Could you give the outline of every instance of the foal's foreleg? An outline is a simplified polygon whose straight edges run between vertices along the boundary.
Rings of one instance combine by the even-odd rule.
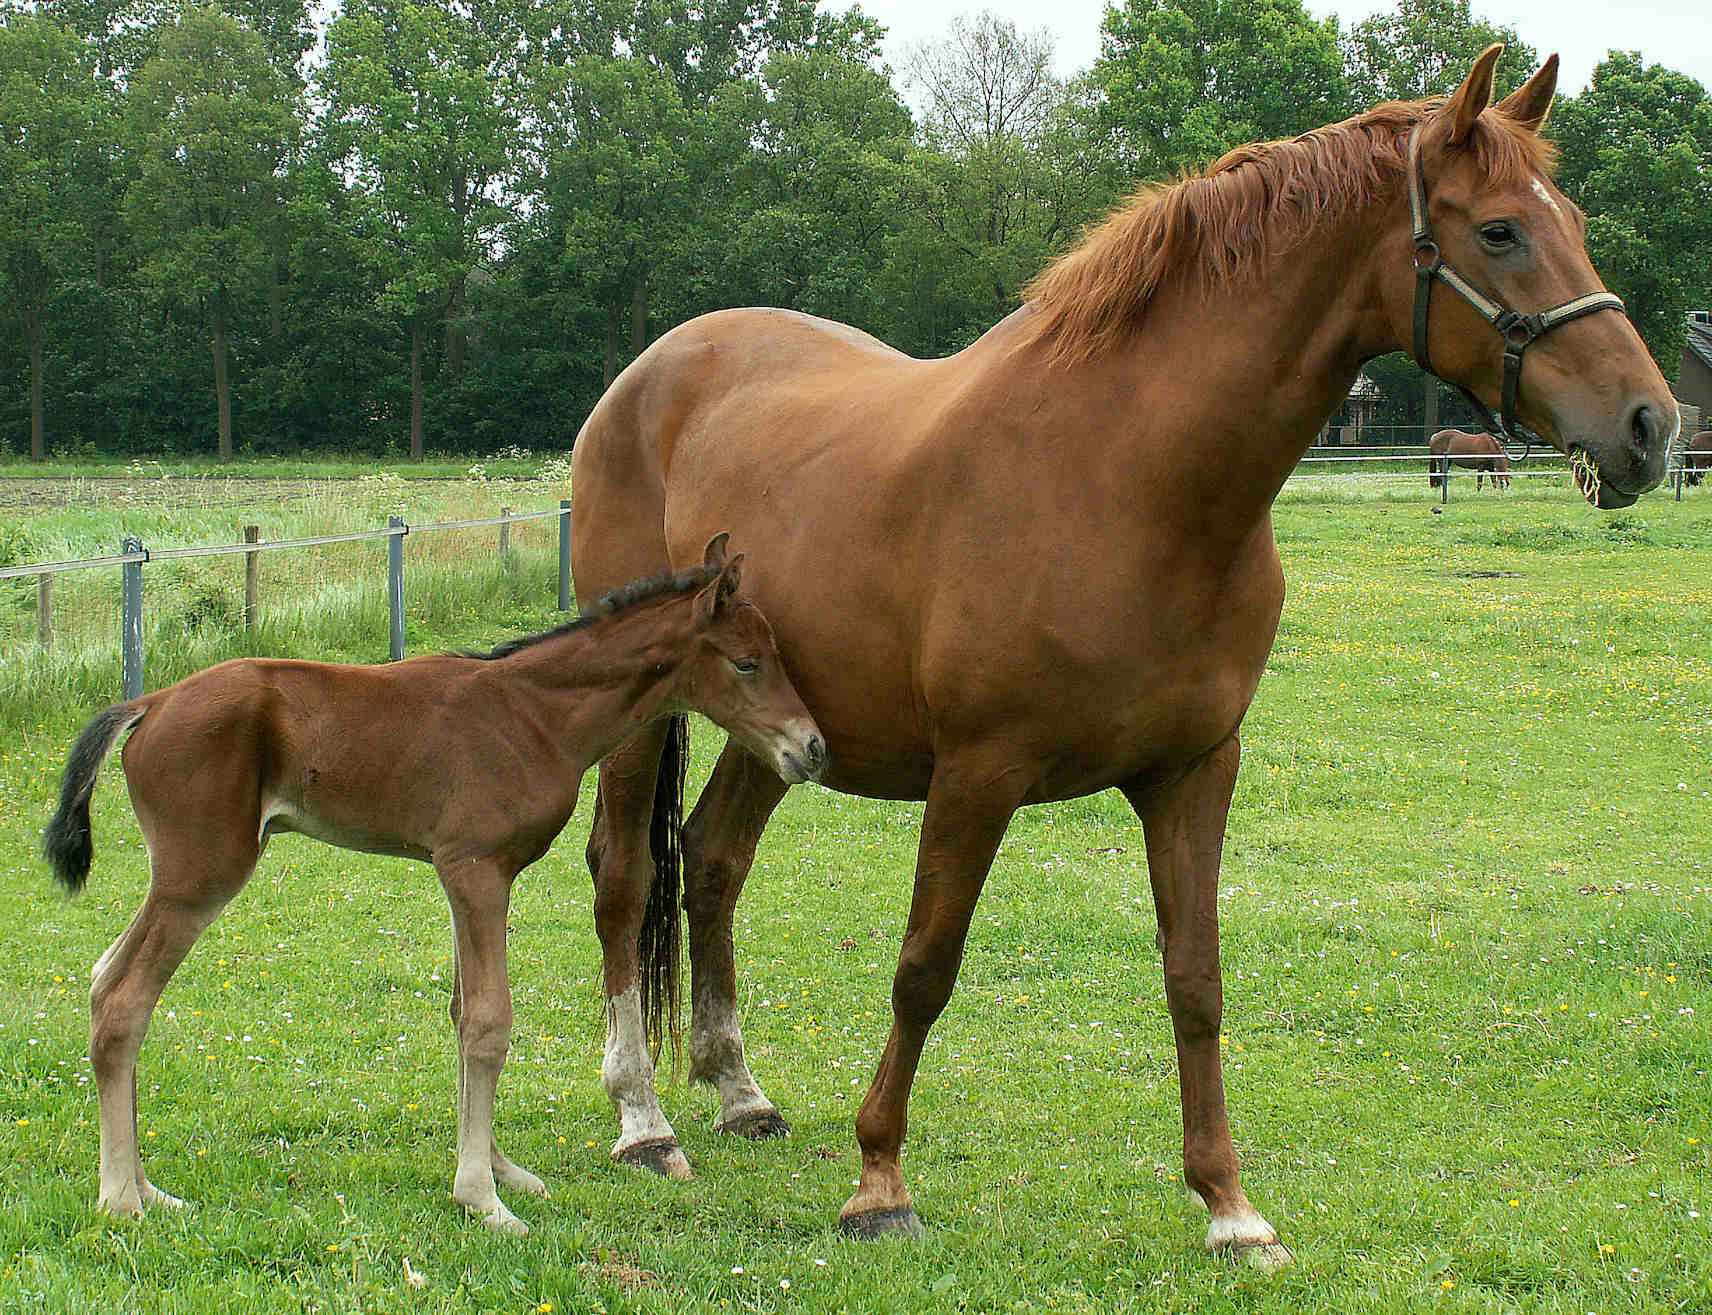
[[[545,1198],[550,1195],[546,1184],[536,1175],[509,1160],[500,1149],[495,1135],[490,1137],[490,1156],[493,1175],[498,1185]],[[457,936],[454,928],[453,979],[451,993],[450,1014],[458,1049],[457,1074],[458,1109],[463,1109],[466,1086],[466,1074],[461,1037],[462,1001],[462,987],[457,955]]]
[[[506,920],[514,871],[490,860],[436,858],[436,867],[451,906],[454,938],[456,1007],[459,1053],[458,1158],[453,1188],[453,1198],[492,1230],[522,1236],[528,1227],[499,1200],[496,1189],[493,1113],[497,1084],[508,1051],[512,1019],[506,956]]]
[[[788,1136],[789,1126],[756,1082],[747,1065],[737,1010],[733,931],[734,910],[767,821],[788,788],[776,772],[729,738],[713,773],[684,829],[684,907],[688,916],[692,990],[689,1080],[715,1086],[722,1104],[714,1130],[755,1139]]]
[[[155,1187],[148,1179],[140,1158],[137,1124],[136,1063],[153,1011],[166,984],[199,935],[217,916],[220,904],[186,904],[151,891],[131,923],[102,956],[92,971],[90,1053],[98,1093],[100,1132],[99,1207],[114,1215],[137,1215],[150,1206],[180,1207],[184,1202]]]
[[[1240,742],[1235,734],[1181,775],[1165,783],[1134,782],[1122,788],[1143,821],[1150,874],[1164,954],[1165,986],[1178,1054],[1183,1125],[1185,1181],[1212,1213],[1206,1243],[1209,1250],[1244,1257],[1259,1268],[1275,1268],[1292,1260],[1271,1225],[1251,1206],[1242,1188],[1227,1117],[1219,1039],[1222,1017],[1222,983],[1219,953],[1217,890],[1223,838],[1240,759]]]
[[[613,1160],[642,1167],[671,1178],[688,1179],[692,1173],[671,1126],[660,1107],[655,1088],[655,1070],[641,1007],[638,942],[654,874],[649,838],[657,775],[668,729],[663,723],[648,727],[600,763],[595,823],[586,850],[594,888],[595,922],[603,953],[603,988],[606,1004],[606,1039],[600,1079],[620,1118],[620,1134],[610,1153]]]

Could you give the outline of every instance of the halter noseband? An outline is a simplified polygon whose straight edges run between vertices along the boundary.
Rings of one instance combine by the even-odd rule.
[[[1532,315],[1509,309],[1483,294],[1443,258],[1432,234],[1427,212],[1427,190],[1420,158],[1420,141],[1426,122],[1417,123],[1409,138],[1407,168],[1416,278],[1413,322],[1414,356],[1418,366],[1439,378],[1430,364],[1428,322],[1433,281],[1443,281],[1502,335],[1505,345],[1500,414],[1496,416],[1466,387],[1453,383],[1474,408],[1506,440],[1523,442],[1521,456],[1506,451],[1507,458],[1520,464],[1527,457],[1536,436],[1517,423],[1515,411],[1524,352],[1526,348],[1550,330],[1588,314],[1608,309],[1627,314],[1623,300],[1608,291],[1590,293]]]

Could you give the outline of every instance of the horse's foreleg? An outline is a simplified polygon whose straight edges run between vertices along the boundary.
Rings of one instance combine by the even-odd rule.
[[[1209,1250],[1244,1257],[1263,1269],[1288,1263],[1291,1257],[1274,1230],[1250,1204],[1242,1188],[1226,1110],[1219,1040],[1222,1017],[1222,982],[1219,955],[1217,889],[1223,838],[1240,759],[1240,742],[1235,734],[1181,775],[1165,783],[1133,783],[1122,788],[1143,821],[1150,874],[1164,954],[1165,986],[1178,1055],[1184,1138],[1185,1181],[1212,1213],[1206,1243]]]
[[[684,829],[684,906],[688,916],[692,990],[689,1080],[715,1086],[722,1105],[714,1130],[756,1139],[787,1136],[789,1126],[756,1082],[747,1066],[737,1009],[733,933],[733,913],[767,821],[788,788],[775,772],[729,738],[713,773]]]
[[[907,1125],[907,1101],[928,1031],[948,1003],[960,964],[970,921],[995,853],[1024,790],[1024,782],[1002,762],[983,757],[942,755],[936,764],[926,802],[912,903],[893,985],[894,1022],[874,1080],[855,1120],[863,1163],[857,1190],[840,1211],[840,1229],[863,1239],[886,1234],[919,1235],[922,1230],[901,1172],[900,1156]]]
[[[454,1015],[458,1036],[458,1149],[453,1198],[492,1230],[519,1236],[527,1233],[527,1226],[502,1203],[497,1194],[493,1113],[498,1080],[508,1051],[512,1019],[506,952],[506,924],[513,871],[489,860],[436,858],[436,868],[451,905],[454,941]]]
[[[604,760],[600,768],[595,822],[586,851],[593,881],[596,928],[602,945],[607,1032],[601,1072],[602,1084],[620,1118],[620,1135],[609,1153],[615,1161],[645,1167],[670,1178],[690,1178],[690,1167],[660,1106],[654,1086],[655,1070],[642,1011],[638,941],[655,872],[648,839],[657,777],[667,731],[664,723],[649,727]]]
[[[222,902],[188,904],[152,889],[133,920],[97,962],[91,976],[90,1054],[98,1095],[100,1131],[99,1207],[114,1215],[137,1215],[150,1206],[178,1207],[184,1203],[151,1184],[141,1163],[137,1125],[136,1063],[154,1008],[165,986],[199,935],[216,918]]]

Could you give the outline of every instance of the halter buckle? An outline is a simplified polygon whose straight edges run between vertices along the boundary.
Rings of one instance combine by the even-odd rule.
[[[1414,252],[1413,263],[1417,276],[1426,277],[1435,273],[1442,263],[1442,256],[1437,243],[1430,238],[1417,243]]]
[[[1538,322],[1538,317],[1526,315],[1511,309],[1494,321],[1494,326],[1503,337],[1511,353],[1518,354],[1544,333]]]

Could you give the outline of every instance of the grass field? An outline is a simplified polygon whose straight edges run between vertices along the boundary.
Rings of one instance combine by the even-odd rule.
[[[535,1231],[521,1242],[486,1235],[452,1205],[453,1080],[447,918],[428,869],[283,838],[167,989],[139,1066],[142,1139],[152,1178],[195,1208],[116,1224],[93,1211],[97,1121],[86,1051],[88,969],[142,899],[146,866],[117,770],[95,799],[96,867],[82,899],[64,901],[33,852],[70,738],[118,687],[105,603],[87,601],[88,629],[49,663],[20,622],[0,646],[0,915],[15,931],[0,944],[0,1311],[1408,1311],[1693,1312],[1712,1308],[1712,816],[1712,494],[1599,515],[1545,482],[1477,499],[1462,480],[1441,515],[1419,489],[1287,492],[1276,517],[1291,588],[1278,645],[1249,722],[1223,877],[1227,1086],[1248,1191],[1296,1252],[1297,1265],[1274,1278],[1224,1269],[1199,1251],[1206,1220],[1181,1187],[1176,1076],[1137,824],[1116,794],[1023,811],[1012,826],[977,915],[958,991],[923,1059],[904,1164],[929,1234],[922,1244],[851,1244],[832,1225],[859,1166],[850,1122],[883,1041],[920,807],[792,790],[768,835],[739,913],[740,996],[752,1067],[795,1129],[786,1143],[735,1144],[710,1132],[716,1097],[678,1084],[663,1099],[699,1176],[678,1185],[608,1164],[615,1124],[597,1081],[602,1026],[584,845],[588,800],[554,850],[519,882],[511,923],[517,1022],[496,1125],[507,1154],[550,1180],[552,1200],[512,1200]],[[501,568],[487,533],[436,558],[411,540],[411,651],[482,642],[553,623],[551,546],[539,540]],[[300,577],[268,559],[260,649],[371,660],[385,650],[379,545],[364,545],[362,586],[332,558]],[[50,552],[106,551],[144,513],[150,542],[232,539],[254,508],[203,506],[177,484],[77,512],[24,508],[13,523]],[[227,604],[188,628],[186,600],[228,596],[240,567],[205,577],[149,566],[151,684],[248,646]],[[556,502],[558,488],[458,481],[412,489],[411,517],[444,519]],[[353,480],[295,523],[388,513]],[[691,792],[711,765],[715,736],[701,727]],[[27,613],[34,596],[21,584],[3,605]]]

